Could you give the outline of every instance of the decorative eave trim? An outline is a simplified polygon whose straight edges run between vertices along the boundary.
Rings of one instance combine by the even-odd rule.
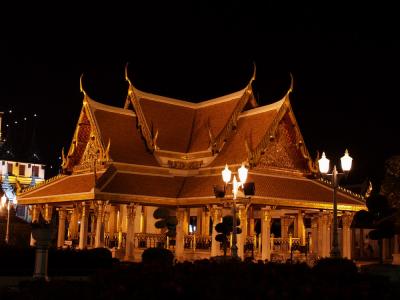
[[[197,109],[221,103],[228,101],[233,100],[242,96],[244,92],[248,90],[252,83],[256,78],[256,65],[257,64],[253,63],[253,73],[251,78],[248,84],[242,89],[236,92],[235,92],[215,98],[204,101],[197,103],[190,102],[182,100],[149,93],[140,90],[133,86],[129,78],[128,73],[128,62],[125,67],[125,78],[129,85],[129,89],[132,88],[137,96],[140,96],[148,100],[161,102],[179,106],[188,107],[188,108]],[[125,110],[129,106],[130,102],[127,97],[127,99],[124,106]]]
[[[261,158],[262,154],[265,150],[270,142],[270,141],[274,139],[275,133],[278,127],[280,122],[285,114],[288,110],[289,106],[289,99],[287,93],[282,100],[282,104],[278,111],[276,116],[266,133],[254,150],[251,150],[248,146],[246,147],[248,154],[248,159],[249,163],[252,168],[256,166]]]
[[[158,137],[158,130],[154,136],[150,130],[145,117],[139,101],[137,96],[135,93],[135,88],[131,83],[129,79],[127,79],[129,85],[127,99],[132,105],[136,114],[137,118],[137,128],[140,132],[145,142],[145,145],[148,151],[152,153],[159,148],[156,145],[157,135]]]
[[[39,181],[36,185],[22,189],[22,191],[16,196],[20,196],[23,194],[29,194],[30,192],[38,190],[38,189],[48,185],[52,183],[58,182],[60,180],[69,177],[69,176],[63,174],[59,174],[57,175],[52,177],[44,181],[40,182]]]
[[[363,195],[353,192],[352,191],[341,186],[338,186],[337,189],[338,193],[339,193],[348,198],[352,197],[357,198],[357,200],[363,203],[366,201]],[[331,189],[332,189],[332,182],[328,180],[321,178],[317,179],[313,181],[326,188]]]
[[[215,98],[207,100],[197,103],[190,102],[183,100],[153,94],[142,91],[134,87],[136,95],[141,98],[145,99],[147,101],[159,102],[176,106],[184,107],[195,110],[214,105],[234,100],[241,97],[241,96],[247,88],[247,86],[241,90],[225,95]]]
[[[25,205],[43,204],[46,203],[63,203],[65,202],[84,201],[97,199],[94,192],[92,191],[90,192],[79,193],[65,194],[58,195],[44,196],[34,197],[18,200],[18,204]]]
[[[161,197],[138,195],[134,195],[100,192],[96,194],[96,200],[107,200],[118,203],[119,202],[126,203],[133,202],[145,205],[165,205],[179,207],[204,205],[217,204],[222,204],[223,200],[227,201],[228,199],[220,199],[213,196],[197,197],[177,198]],[[279,198],[258,196],[253,196],[251,199],[251,205],[266,205],[297,208],[334,210],[333,209],[332,203],[326,202],[317,202],[306,200],[291,200]],[[366,208],[365,205],[338,203],[338,210],[347,211],[353,211],[355,212]],[[240,199],[238,199],[239,203]]]
[[[211,149],[213,154],[220,152],[225,142],[236,129],[237,127],[237,123],[240,113],[242,112],[248,101],[253,94],[253,92],[251,84],[253,80],[253,76],[252,78],[247,86],[244,90],[244,92],[241,97],[231,115],[228,121],[224,127],[220,132],[214,139],[210,133],[210,137]]]
[[[104,104],[96,101],[90,98],[86,98],[89,103],[91,108],[92,108],[93,112],[97,110],[100,110],[108,112],[120,114],[129,116],[136,117],[135,113],[133,110],[116,107]]]
[[[212,152],[208,150],[195,152],[187,152],[189,153],[182,152],[178,152],[163,150],[157,150],[153,153],[157,156],[159,156],[165,158],[170,158],[180,160],[190,161],[191,160],[199,159],[212,156]]]
[[[333,210],[333,204],[330,202],[320,202],[305,200],[291,200],[272,197],[253,196],[251,204],[265,205],[289,207],[302,208],[316,209],[320,209]],[[367,209],[365,205],[358,204],[354,204],[338,203],[337,208],[338,210],[349,211],[358,211],[363,209]]]

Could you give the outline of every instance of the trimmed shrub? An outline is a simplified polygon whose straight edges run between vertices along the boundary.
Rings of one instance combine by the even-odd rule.
[[[173,253],[170,250],[159,247],[156,248],[148,248],[143,251],[142,256],[142,262],[146,265],[171,266],[173,265],[174,257]]]

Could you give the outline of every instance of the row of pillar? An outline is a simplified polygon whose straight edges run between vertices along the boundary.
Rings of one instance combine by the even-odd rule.
[[[329,256],[331,240],[331,213],[323,212],[312,219],[310,246],[310,251],[323,257]],[[121,223],[121,213],[114,205],[109,208],[108,220],[106,220],[105,202],[97,201],[94,205],[95,217],[95,234],[94,247],[104,247],[104,239],[105,225],[108,221],[108,232],[112,235],[117,232],[122,234]],[[70,235],[78,236],[78,222],[80,219],[79,244],[79,249],[87,248],[87,243],[90,205],[84,202],[80,205],[74,205],[69,226]],[[210,218],[213,222],[211,252],[211,257],[220,254],[219,244],[214,242],[216,234],[215,225],[222,221],[222,207],[214,206],[209,210],[202,209],[198,216],[201,225],[199,229],[202,235],[209,235]],[[271,260],[271,234],[272,208],[268,206],[261,209],[261,260]],[[247,234],[254,235],[254,217],[251,218],[253,211],[247,212],[247,207],[239,204],[238,211],[242,232],[237,239],[238,255],[244,259],[244,247]],[[126,259],[133,259],[135,228],[135,219],[138,205],[127,205],[125,214],[126,220]],[[183,256],[184,242],[184,235],[188,234],[189,208],[177,208],[177,215],[178,220],[175,253],[178,259]],[[351,233],[350,226],[353,214],[345,212],[342,217],[343,250],[342,256],[351,258]],[[66,228],[67,210],[59,207],[58,211],[59,217],[57,246],[61,248],[64,244],[64,236]],[[306,242],[306,232],[302,213],[300,210],[294,223],[295,235],[299,237],[302,244]],[[37,221],[41,209],[46,220],[50,221],[52,213],[52,206],[46,205],[42,207],[34,206],[32,213],[32,221]],[[283,215],[281,219],[282,237],[287,237],[289,227],[293,220]],[[249,222],[247,217],[250,213]]]

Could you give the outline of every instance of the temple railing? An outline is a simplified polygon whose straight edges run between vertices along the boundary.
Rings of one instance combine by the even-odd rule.
[[[284,238],[275,238],[273,234],[271,234],[270,241],[270,247],[272,253],[290,253],[292,247],[301,245],[300,238],[295,238],[291,236]],[[245,253],[246,251],[248,256],[249,254],[250,251],[252,256],[261,253],[261,235],[257,236],[247,236],[245,244]]]
[[[211,236],[207,235],[188,234],[190,235],[184,235],[184,248],[186,249],[190,249],[194,250],[198,249],[205,250],[210,250],[211,248]]]
[[[116,232],[112,234],[108,233],[105,233],[104,238],[104,243],[105,247],[112,248],[114,247],[119,248],[125,248],[126,242],[126,233],[124,232]]]
[[[294,238],[290,235],[286,238],[275,238],[273,234],[271,234],[271,240],[270,238],[271,247],[271,251],[274,252],[290,252],[291,249],[293,245],[300,245],[301,243],[300,238]]]
[[[149,248],[156,247],[160,246],[167,247],[167,243],[169,249],[171,245],[172,247],[169,237],[168,240],[165,234],[145,233],[136,233],[134,238],[135,242],[135,247],[138,248]]]

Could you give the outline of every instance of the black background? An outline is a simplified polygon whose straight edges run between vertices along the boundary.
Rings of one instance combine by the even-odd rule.
[[[336,163],[347,147],[355,162],[349,181],[360,182],[368,177],[377,183],[382,176],[385,159],[400,152],[398,125],[399,44],[398,19],[395,8],[383,2],[351,6],[338,3],[324,3],[319,6],[306,5],[303,0],[294,5],[278,1],[234,1],[162,2],[146,1],[146,5],[135,1],[120,7],[97,3],[89,7],[40,7],[36,6],[3,10],[2,17],[1,57],[0,109],[6,112],[5,120],[13,126],[13,121],[38,114],[34,127],[42,161],[55,169],[47,170],[50,175],[57,167],[62,146],[68,148],[79,114],[83,97],[79,90],[79,76],[84,73],[84,88],[95,101],[123,107],[128,86],[124,79],[124,66],[128,61],[130,78],[139,89],[153,93],[196,102],[220,96],[243,88],[250,79],[254,61],[257,66],[257,78],[254,86],[260,105],[276,102],[286,93],[290,83],[290,71],[294,77],[294,91],[291,97],[292,105],[307,146],[313,158],[317,150],[326,151],[328,157]]]

